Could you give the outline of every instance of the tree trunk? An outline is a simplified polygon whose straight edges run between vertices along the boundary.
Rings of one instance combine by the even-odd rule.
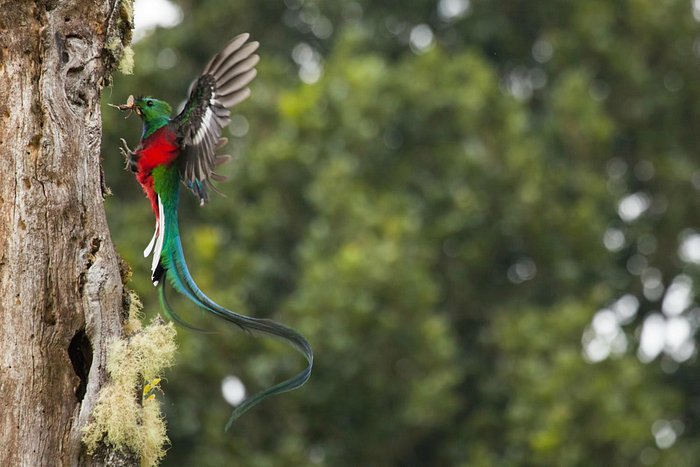
[[[99,104],[100,91],[130,35],[131,0],[122,6],[119,0],[0,0],[0,162],[4,179],[0,186],[0,447],[0,466],[92,465],[102,463],[83,454],[80,429],[87,421],[105,377],[106,344],[122,332],[122,287],[117,256],[110,238],[103,206],[100,171],[101,114]]]

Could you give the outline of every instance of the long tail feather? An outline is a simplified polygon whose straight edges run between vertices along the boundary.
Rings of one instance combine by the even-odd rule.
[[[172,308],[168,302],[165,289],[167,281],[162,281],[157,285],[161,308],[166,317],[181,326],[192,331],[208,334],[214,334],[215,332],[197,327],[191,325],[182,319]]]
[[[295,376],[257,393],[243,401],[233,412],[228,421],[225,430],[229,429],[235,420],[261,401],[271,396],[294,390],[302,386],[310,377],[313,365],[313,351],[307,340],[298,332],[288,327],[268,319],[260,319],[238,314],[219,305],[203,293],[196,284],[190,274],[185,261],[179,236],[174,239],[174,248],[169,248],[167,254],[165,275],[173,287],[200,307],[238,326],[243,330],[255,333],[260,333],[276,337],[285,341],[303,355],[307,362],[307,367]],[[159,285],[161,303],[166,314],[175,321],[191,328],[189,324],[183,322],[175,312],[170,307],[165,297],[163,281]]]

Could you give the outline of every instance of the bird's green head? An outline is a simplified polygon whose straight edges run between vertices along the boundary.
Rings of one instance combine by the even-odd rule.
[[[150,97],[140,97],[135,99],[134,100],[134,110],[144,121],[153,122],[163,119],[169,119],[172,112],[172,108],[167,102]]]
[[[169,123],[172,110],[171,106],[167,102],[151,97],[141,97],[135,98],[131,94],[125,104],[114,106],[121,110],[129,110],[134,112],[142,119],[144,126],[144,132],[143,137],[147,137],[156,130]]]

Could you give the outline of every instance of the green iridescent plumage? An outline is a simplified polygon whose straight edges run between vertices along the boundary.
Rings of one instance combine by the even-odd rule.
[[[311,347],[302,335],[292,329],[271,320],[248,317],[222,307],[205,295],[198,287],[190,274],[185,261],[178,227],[178,210],[181,182],[197,196],[202,204],[207,201],[211,181],[223,179],[213,169],[228,160],[229,156],[215,154],[217,149],[225,144],[226,139],[221,137],[222,131],[230,121],[230,108],[248,97],[250,93],[248,85],[256,75],[255,67],[259,59],[254,53],[258,46],[257,42],[247,42],[249,36],[245,34],[235,38],[218,54],[210,60],[203,73],[193,84],[188,101],[180,114],[171,118],[171,107],[167,102],[150,97],[130,98],[126,104],[117,107],[122,110],[132,110],[143,119],[142,139],[135,151],[123,150],[129,159],[129,165],[150,201],[156,218],[156,231],[143,256],[153,254],[152,279],[158,290],[159,298],[164,314],[185,327],[196,329],[181,319],[168,302],[166,291],[167,283],[199,307],[248,331],[281,338],[302,354],[307,361],[307,367],[295,376],[260,392],[243,401],[234,411],[226,427],[228,429],[234,420],[256,404],[267,397],[298,388],[309,379],[313,363],[313,355]]]

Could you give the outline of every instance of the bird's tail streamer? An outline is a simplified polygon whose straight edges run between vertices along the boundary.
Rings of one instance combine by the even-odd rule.
[[[263,334],[279,338],[288,343],[304,356],[307,362],[306,368],[295,376],[272,386],[257,393],[246,399],[234,409],[225,427],[226,431],[231,427],[234,421],[254,406],[268,397],[296,389],[304,385],[311,375],[313,364],[313,351],[306,339],[298,332],[288,327],[271,320],[255,318],[236,313],[221,306],[212,300],[201,291],[190,274],[185,261],[181,243],[179,237],[175,239],[175,247],[163,255],[166,276],[176,290],[194,302],[197,306],[218,316],[238,326],[244,331]],[[182,320],[168,303],[165,292],[165,280],[161,280],[158,284],[159,296],[162,308],[167,316],[174,321],[188,328],[200,331],[202,329],[194,328]]]

